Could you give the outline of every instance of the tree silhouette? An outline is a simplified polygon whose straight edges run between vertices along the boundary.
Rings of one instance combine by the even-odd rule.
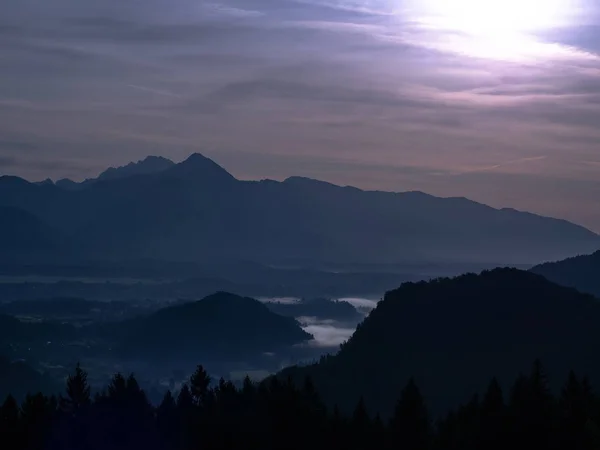
[[[198,365],[190,379],[189,386],[192,397],[197,406],[202,407],[206,407],[209,399],[210,392],[209,387],[211,383],[211,378],[202,365]]]
[[[177,431],[177,404],[170,390],[168,390],[156,411],[156,423],[157,429],[161,442],[165,445],[171,442],[174,442]]]
[[[390,424],[393,444],[398,447],[410,448],[416,450],[422,450],[428,448],[430,443],[430,419],[422,396],[413,378],[411,378],[402,392],[400,398],[397,403],[393,417]]]
[[[89,406],[91,402],[91,389],[87,381],[88,373],[81,369],[79,362],[75,368],[75,372],[67,378],[66,397],[62,399],[63,408],[75,416],[83,409]]]
[[[26,441],[25,448],[32,449],[42,449],[46,440],[47,440],[51,430],[52,419],[56,411],[56,401],[39,393],[34,395],[28,395],[21,407],[21,420],[22,430]]]
[[[18,439],[21,433],[19,418],[19,406],[15,398],[9,395],[0,408],[0,437],[5,443],[7,450],[17,450],[22,447],[22,446]]]
[[[135,376],[115,375],[106,390],[97,394],[93,400],[85,400],[88,387],[82,371],[76,370],[67,382],[70,405],[79,405],[78,409],[58,407],[56,399],[39,394],[28,395],[19,408],[15,399],[9,396],[0,408],[0,448],[12,450],[128,450],[135,447],[150,450],[273,450],[281,448],[301,450],[314,446],[347,450],[361,449],[378,450],[404,449],[419,450],[498,450],[523,445],[544,450],[594,450],[600,447],[599,402],[588,381],[570,373],[557,400],[550,389],[541,362],[535,361],[530,376],[519,376],[513,385],[508,403],[504,399],[499,382],[493,378],[480,401],[478,395],[431,426],[427,407],[415,382],[411,378],[402,392],[388,426],[377,412],[372,420],[362,396],[351,415],[346,416],[335,406],[330,413],[320,400],[320,395],[309,379],[298,387],[289,379],[283,383],[274,377],[255,386],[248,378],[239,390],[232,382],[222,379],[214,386],[207,385],[194,396],[187,384],[183,385],[176,399],[169,390],[158,407],[153,408]],[[209,408],[197,402],[202,397],[211,399]],[[391,386],[380,386],[389,391]]]
[[[481,404],[479,430],[477,437],[477,445],[490,450],[501,449],[505,448],[506,444],[505,440],[508,423],[507,422],[507,414],[502,389],[496,378],[493,378],[488,387]]]
[[[559,401],[559,405],[561,413],[562,431],[560,438],[561,445],[568,445],[573,449],[582,449],[591,448],[593,438],[587,427],[592,415],[591,407],[593,398],[589,384],[580,382],[575,373],[572,370],[569,374],[567,381],[562,389]]]

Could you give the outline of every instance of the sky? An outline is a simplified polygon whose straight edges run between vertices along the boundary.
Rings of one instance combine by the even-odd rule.
[[[96,175],[108,166],[116,166],[157,154],[179,161],[199,151],[243,179],[282,179],[295,174],[363,188],[397,191],[418,190],[441,196],[463,196],[497,207],[511,207],[571,220],[600,232],[600,7],[590,0],[218,0],[3,0],[0,4],[0,174],[19,175],[31,180],[68,177],[79,180]]]

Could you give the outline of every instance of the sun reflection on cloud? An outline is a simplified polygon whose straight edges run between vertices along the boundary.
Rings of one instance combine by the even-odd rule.
[[[575,2],[568,0],[419,0],[419,7],[414,9],[420,12],[424,19],[438,26],[442,26],[480,35],[501,35],[507,33],[521,33],[545,29],[565,24],[575,7]]]
[[[440,50],[450,51],[478,58],[517,61],[527,61],[578,57],[591,58],[591,55],[541,39],[538,33],[572,24],[580,11],[580,0],[408,0],[405,4],[404,12],[424,30],[432,33],[431,45]]]

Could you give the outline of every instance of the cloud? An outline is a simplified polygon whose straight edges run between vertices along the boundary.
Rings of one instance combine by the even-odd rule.
[[[4,151],[27,152],[33,151],[37,149],[37,146],[31,143],[26,141],[10,140],[0,139],[0,150]]]
[[[128,87],[146,92],[152,93],[158,95],[169,97],[181,98],[181,95],[176,94],[166,91],[155,89],[149,87],[136,85],[129,84]]]
[[[318,323],[307,325],[302,327],[304,331],[314,336],[314,342],[311,343],[317,347],[330,348],[338,347],[352,336],[355,330],[354,328],[346,328],[340,327],[334,324]]]
[[[459,173],[460,174],[479,172],[487,172],[491,171],[508,166],[518,165],[531,162],[544,160],[548,157],[544,155],[538,156],[517,159],[496,164],[489,166],[479,167],[471,169],[465,170]]]
[[[173,0],[94,1],[90,0],[6,0],[0,3],[0,157],[6,170],[35,179],[92,176],[106,166],[120,165],[155,153],[179,160],[196,150],[209,155],[243,178],[284,178],[291,175],[310,176],[371,189],[421,190],[440,195],[463,195],[496,206],[511,206],[568,218],[600,230],[600,218],[589,212],[598,209],[595,180],[600,179],[600,166],[585,162],[597,160],[600,112],[599,9],[592,1],[567,27],[535,33],[520,41],[515,38],[478,40],[459,30],[427,27],[420,18],[406,13],[406,2],[343,0]],[[551,203],[545,191],[533,185],[534,180],[553,192]]]
[[[9,156],[0,156],[0,170],[3,170],[2,171],[11,169],[15,166],[16,162],[16,158]]]

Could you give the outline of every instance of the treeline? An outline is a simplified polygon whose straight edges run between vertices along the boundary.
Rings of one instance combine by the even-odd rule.
[[[519,447],[541,449],[600,449],[600,400],[593,392],[590,382],[571,373],[559,396],[551,394],[541,362],[535,362],[530,375],[519,377],[505,395],[495,379],[481,398],[476,397],[442,419],[433,421],[416,384],[410,379],[398,400],[394,415],[388,420],[369,416],[365,402],[361,399],[351,415],[342,415],[337,408],[327,409],[308,378],[301,387],[274,377],[256,385],[247,378],[240,389],[222,379],[215,385],[201,365],[175,397],[168,391],[159,407],[152,406],[133,375],[127,378],[117,373],[104,391],[92,396],[85,371],[78,367],[68,379],[65,394],[59,398],[30,394],[21,406],[10,395],[0,409],[0,448],[8,450],[41,449],[102,449],[166,449],[170,450],[205,449],[254,449],[259,450],[323,448],[329,449],[490,450]]]

